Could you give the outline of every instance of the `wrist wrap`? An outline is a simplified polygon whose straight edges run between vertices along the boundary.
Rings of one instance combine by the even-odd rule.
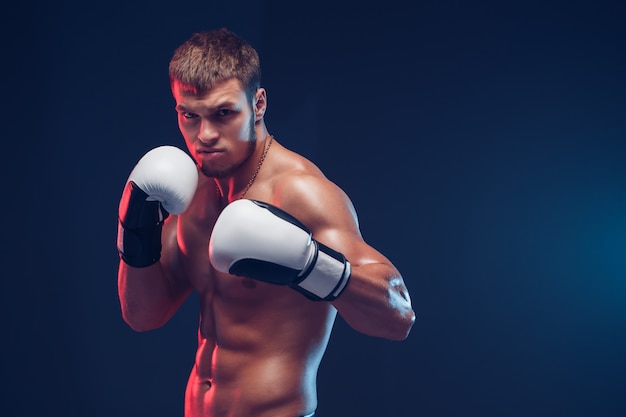
[[[299,275],[300,279],[289,286],[294,289],[302,293],[308,298],[315,301],[331,301],[337,298],[344,290],[351,276],[351,265],[346,259],[344,255],[314,240],[313,242],[316,246],[315,256],[308,268]]]

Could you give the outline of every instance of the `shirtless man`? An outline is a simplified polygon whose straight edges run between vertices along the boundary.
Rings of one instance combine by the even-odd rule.
[[[120,257],[118,285],[121,308],[125,322],[136,331],[149,331],[165,324],[194,290],[200,297],[200,318],[196,359],[188,381],[185,402],[185,417],[292,417],[313,415],[317,406],[316,377],[337,313],[355,330],[371,336],[394,340],[405,340],[415,319],[408,292],[400,273],[387,258],[363,241],[355,211],[347,195],[310,161],[282,146],[268,131],[264,118],[267,108],[267,93],[260,85],[260,67],[257,52],[237,35],[223,29],[195,34],[175,51],[170,64],[170,78],[180,129],[191,157],[176,147],[159,147],[145,154],[131,172],[120,202],[118,242]]]

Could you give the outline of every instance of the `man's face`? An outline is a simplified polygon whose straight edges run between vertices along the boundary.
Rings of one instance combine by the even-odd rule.
[[[174,82],[172,89],[175,100],[179,127],[190,153],[204,175],[211,177],[222,178],[230,175],[250,157],[254,151],[256,139],[255,128],[255,115],[251,104],[248,100],[239,80],[235,79],[230,79],[215,85],[210,91],[197,95],[185,91],[178,82]]]

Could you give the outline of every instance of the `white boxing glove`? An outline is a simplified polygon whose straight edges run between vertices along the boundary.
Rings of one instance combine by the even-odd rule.
[[[196,191],[198,180],[198,173],[194,161],[182,150],[173,146],[160,146],[149,151],[139,160],[129,176],[119,206],[119,214],[117,247],[122,260],[133,267],[144,267],[154,264],[160,259],[161,249],[161,235],[163,223],[169,214],[180,214],[187,209]]]
[[[241,199],[229,204],[221,213],[214,227],[209,244],[209,255],[212,265],[219,271],[247,277],[272,284],[289,286],[315,301],[333,300],[339,296],[350,279],[351,265],[342,254],[331,249],[313,239],[310,231],[299,221],[288,213],[270,204],[254,200]]]

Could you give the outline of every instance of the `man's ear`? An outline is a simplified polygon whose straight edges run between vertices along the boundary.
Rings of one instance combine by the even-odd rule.
[[[265,113],[267,108],[267,99],[266,92],[264,88],[258,88],[256,92],[254,97],[254,101],[255,121],[257,122],[263,119]]]

